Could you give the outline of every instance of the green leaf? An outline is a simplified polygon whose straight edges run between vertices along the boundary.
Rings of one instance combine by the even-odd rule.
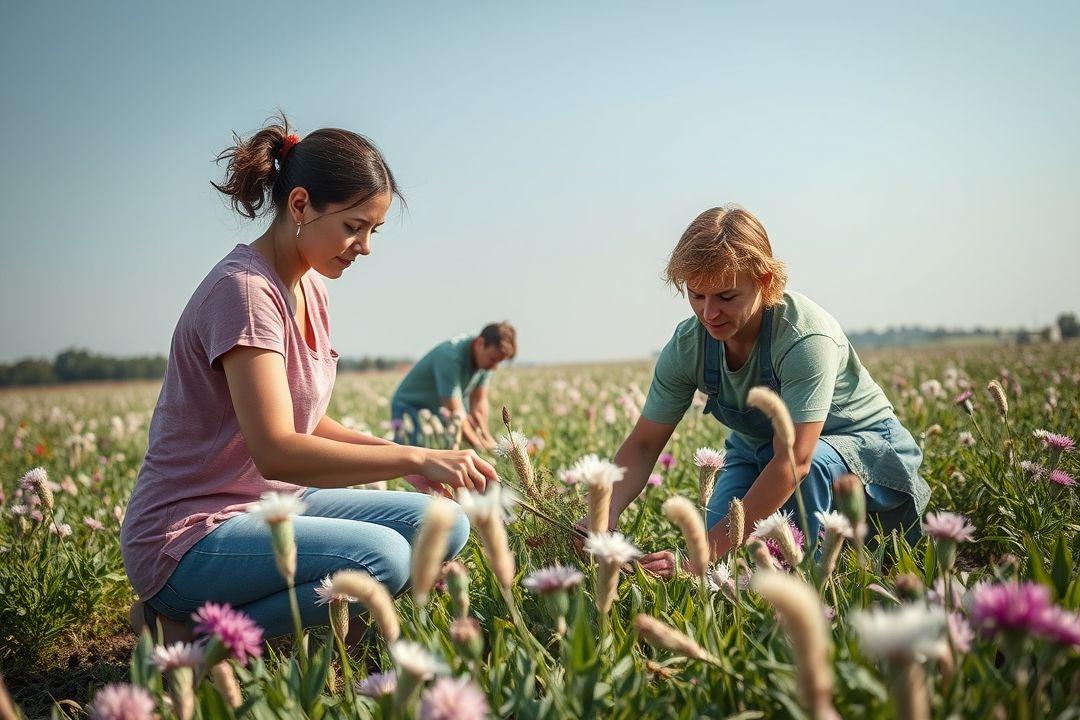
[[[1067,544],[1063,533],[1059,533],[1057,538],[1051,575],[1057,599],[1065,598],[1068,588],[1069,580],[1072,573],[1072,559],[1071,552]]]

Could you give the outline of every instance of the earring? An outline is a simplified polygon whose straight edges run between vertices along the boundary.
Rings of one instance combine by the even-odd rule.
[[[294,237],[299,238],[301,231],[302,223],[298,222],[297,225],[296,236]]]

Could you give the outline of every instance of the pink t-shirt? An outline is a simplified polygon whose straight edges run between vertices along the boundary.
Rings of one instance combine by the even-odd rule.
[[[303,489],[294,484],[267,480],[257,470],[240,430],[219,358],[236,345],[275,350],[284,357],[297,432],[311,433],[325,413],[334,384],[338,354],[330,347],[327,288],[318,274],[311,270],[300,279],[316,349],[309,348],[286,302],[287,289],[267,260],[257,251],[242,243],[220,261],[200,284],[181,315],[173,335],[165,378],[149,429],[149,445],[125,517],[120,539],[126,571],[136,592],[145,599],[159,592],[185,552],[227,519],[241,513],[264,492],[300,493]]]

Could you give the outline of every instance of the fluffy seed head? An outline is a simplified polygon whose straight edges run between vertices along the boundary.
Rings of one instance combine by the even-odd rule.
[[[1004,390],[997,380],[992,380],[987,384],[987,389],[999,413],[1003,417],[1007,417],[1008,413],[1008,401]]]
[[[27,472],[21,479],[20,484],[23,490],[35,493],[41,501],[42,505],[50,512],[54,506],[54,496],[48,480],[47,474],[44,468],[36,467]]]
[[[681,496],[676,495],[665,501],[663,505],[664,514],[669,520],[679,526],[683,534],[691,560],[701,574],[706,573],[710,562],[710,552],[707,534],[702,517],[692,502]]]
[[[795,434],[794,427],[789,411],[780,396],[766,386],[757,386],[750,390],[747,397],[747,404],[760,410],[770,419],[775,433],[783,445],[789,448],[793,447]]]
[[[690,637],[664,622],[651,616],[643,614],[638,614],[633,622],[636,632],[652,646],[694,659],[711,661],[714,659]]]
[[[745,540],[745,509],[740,499],[736,498],[730,502],[728,515],[729,525],[729,541],[732,549],[736,549],[742,546]]]
[[[355,570],[342,570],[334,574],[331,583],[333,593],[354,597],[367,608],[387,643],[394,643],[400,635],[400,623],[389,592],[379,581],[366,572]]]
[[[411,561],[411,592],[418,603],[424,603],[440,571],[442,562],[447,553],[448,548],[449,534],[457,520],[459,511],[453,502],[440,498],[433,498],[428,505],[423,523],[415,541]]]

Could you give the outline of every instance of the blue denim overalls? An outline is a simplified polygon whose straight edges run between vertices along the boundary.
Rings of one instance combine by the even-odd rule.
[[[837,432],[821,436],[815,449],[809,473],[801,482],[800,489],[808,516],[809,546],[817,535],[820,525],[813,513],[833,509],[832,482],[849,471],[860,477],[866,489],[870,525],[880,524],[885,533],[895,529],[907,535],[909,542],[915,542],[921,533],[918,521],[929,499],[929,488],[918,473],[923,454],[911,435],[892,415],[868,428],[850,433]],[[722,368],[721,343],[704,331],[704,381],[708,399],[704,410],[732,431],[727,439],[725,464],[719,475],[706,512],[706,524],[710,528],[727,515],[730,501],[745,495],[773,456],[773,430],[769,418],[757,408],[739,409],[723,405],[718,401]],[[758,342],[758,383],[780,393],[781,387],[772,362],[772,307],[763,312]],[[843,410],[834,404],[828,426],[844,425]],[[781,509],[790,512],[798,524],[797,500],[793,495]]]

